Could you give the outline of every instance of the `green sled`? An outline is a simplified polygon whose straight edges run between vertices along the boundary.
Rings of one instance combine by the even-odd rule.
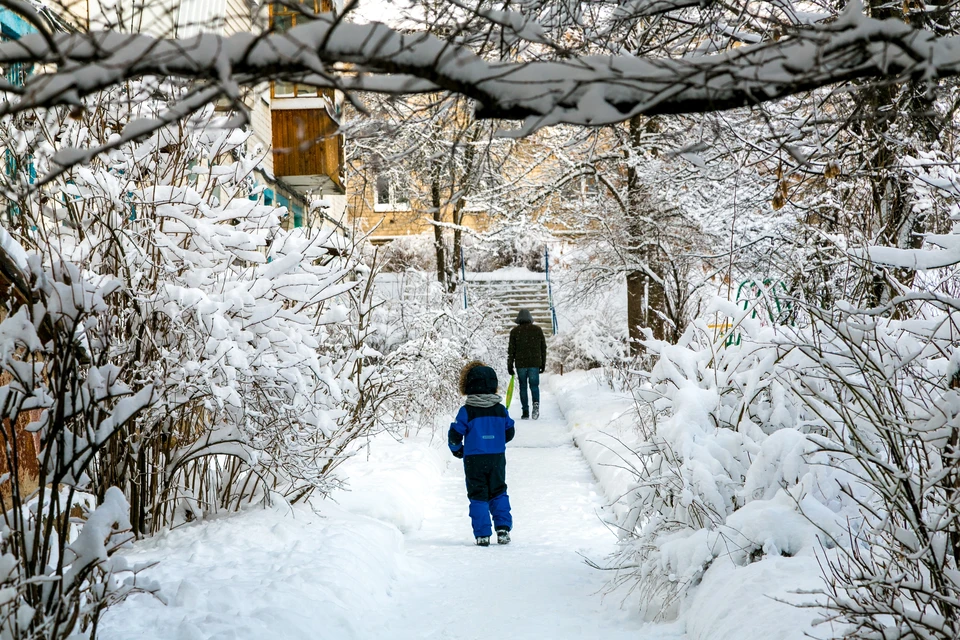
[[[506,408],[509,409],[512,398],[514,387],[515,376],[511,375],[506,392],[505,405]]]

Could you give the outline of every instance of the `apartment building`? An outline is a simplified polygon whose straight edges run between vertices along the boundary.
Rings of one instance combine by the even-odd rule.
[[[287,227],[333,228],[345,234],[349,233],[346,222],[346,194],[343,176],[343,136],[338,133],[341,99],[336,92],[280,82],[259,85],[245,94],[253,135],[248,145],[251,150],[262,150],[263,160],[257,175],[262,202],[288,208]],[[309,17],[303,13],[335,11],[334,0],[300,0],[302,12],[290,2],[254,4],[239,0],[151,0],[141,3],[129,3],[100,0],[62,0],[56,9],[65,22],[79,29],[115,29],[167,38],[188,38],[203,32],[227,36],[240,32],[261,32],[268,28],[281,33]]]

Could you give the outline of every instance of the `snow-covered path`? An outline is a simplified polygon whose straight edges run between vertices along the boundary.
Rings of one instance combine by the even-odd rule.
[[[173,530],[142,542],[125,553],[133,564],[158,563],[145,574],[160,584],[169,604],[141,594],[108,611],[101,629],[100,640],[320,640],[474,640],[500,638],[523,640],[566,640],[596,638],[607,640],[684,640],[677,626],[645,625],[634,612],[622,610],[616,596],[602,597],[608,574],[589,568],[581,555],[601,561],[612,550],[615,539],[597,516],[604,503],[586,461],[572,444],[569,429],[544,384],[541,420],[517,422],[517,437],[508,447],[507,478],[514,514],[514,541],[506,546],[477,547],[473,544],[461,463],[423,439],[400,442],[380,441],[370,455],[350,461],[345,469],[354,490],[336,495],[340,505],[325,500],[311,507],[259,509]]]
[[[544,384],[542,388],[542,413],[540,421],[517,421],[517,435],[507,452],[507,480],[514,518],[513,541],[507,546],[474,547],[467,506],[462,467],[456,460],[449,466],[428,510],[422,529],[406,537],[407,553],[424,566],[419,578],[399,587],[393,608],[373,614],[369,636],[397,639],[435,638],[448,640],[498,638],[559,640],[589,638],[644,640],[680,639],[683,635],[660,626],[646,625],[635,615],[622,610],[616,597],[601,598],[608,575],[587,566],[580,554],[601,561],[613,548],[614,538],[597,516],[602,504],[592,473],[569,437],[569,429]],[[512,412],[519,416],[520,402],[515,398]]]

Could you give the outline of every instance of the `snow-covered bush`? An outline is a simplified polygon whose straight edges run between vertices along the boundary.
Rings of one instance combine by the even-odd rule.
[[[507,226],[482,235],[467,234],[463,236],[464,267],[470,272],[491,272],[501,268],[518,267],[542,273],[544,269],[544,251],[547,235]],[[381,270],[386,273],[402,273],[408,271],[435,272],[437,255],[434,235],[429,232],[414,235],[399,237],[379,246],[367,246],[364,252],[369,261],[375,255],[382,266]],[[444,249],[449,256],[454,248],[447,241]],[[454,266],[458,275],[460,270],[459,258],[454,257]]]
[[[386,273],[402,273],[409,271],[436,272],[436,251],[435,240],[431,234],[417,234],[396,238],[381,246],[366,245],[364,252],[368,260],[373,260],[375,256],[382,266],[381,270]]]
[[[482,272],[491,272],[503,268],[515,267],[524,268],[534,272],[543,272],[545,268],[544,251],[550,236],[527,221],[514,222],[498,225],[495,229],[478,237],[467,235],[463,243],[467,270]]]
[[[795,349],[809,359],[812,374],[800,380],[797,388],[806,405],[827,430],[827,437],[817,439],[822,449],[846,461],[854,479],[842,488],[858,502],[860,517],[846,531],[850,544],[827,564],[826,618],[839,627],[844,638],[924,639],[937,640],[960,637],[960,365],[960,304],[955,296],[960,263],[960,175],[948,158],[924,154],[908,163],[915,177],[912,187],[916,214],[944,226],[923,237],[923,249],[869,248],[874,274],[881,268],[900,271],[897,281],[912,280],[912,287],[877,309],[859,310],[842,307],[832,314],[812,312],[815,340],[795,340]]]
[[[258,203],[253,170],[259,161],[245,152],[247,137],[209,107],[190,119],[112,150],[118,132],[139,118],[158,117],[179,89],[147,80],[124,87],[123,96],[93,97],[82,108],[2,123],[8,170],[2,177],[8,199],[0,252],[4,285],[16,284],[2,326],[0,365],[10,381],[0,388],[5,431],[7,473],[0,482],[4,519],[2,582],[11,589],[0,607],[0,638],[62,638],[74,633],[91,635],[101,609],[141,584],[113,579],[124,567],[108,557],[119,541],[246,504],[278,499],[298,500],[336,485],[334,469],[347,456],[354,440],[375,425],[383,395],[383,380],[369,360],[377,355],[366,346],[370,313],[366,273],[350,242],[333,234],[280,226],[287,210]],[[29,438],[35,432],[40,476],[25,484],[17,441]],[[56,174],[57,148],[65,144],[90,150],[90,163]],[[87,493],[95,511],[81,506],[75,496]],[[33,185],[36,173],[53,177],[46,185]]]
[[[960,310],[946,306],[911,320],[893,320],[874,313],[840,308],[829,313],[808,307],[805,326],[766,326],[739,307],[720,302],[716,305],[733,324],[732,335],[719,336],[701,319],[691,326],[677,345],[651,341],[646,344],[659,358],[636,391],[647,441],[628,462],[636,470],[637,482],[627,498],[631,511],[624,520],[619,579],[637,587],[647,615],[670,617],[716,558],[724,556],[741,565],[777,556],[821,553],[829,588],[817,596],[844,638],[954,638],[960,628],[951,604],[960,586],[956,579],[960,549],[951,542],[960,535],[955,484],[960,472],[956,433],[960,433],[960,395],[951,387],[960,358],[955,340],[960,333]],[[920,627],[925,635],[910,635]]]
[[[843,624],[843,638],[915,638],[944,639],[960,637],[960,612],[956,605],[960,591],[960,395],[958,336],[960,332],[960,304],[928,319],[893,321],[856,311],[816,317],[814,327],[818,341],[795,341],[793,350],[807,359],[806,374],[796,381],[795,391],[816,423],[827,431],[825,436],[813,438],[821,451],[844,463],[851,477],[840,485],[845,498],[857,502],[859,517],[850,523],[844,535],[850,542],[828,559],[827,618]]]
[[[89,277],[111,275],[123,283],[111,305],[120,326],[111,357],[133,379],[150,380],[158,390],[157,399],[98,463],[97,495],[116,484],[130,497],[135,532],[152,532],[170,523],[280,495],[294,500],[328,485],[330,473],[355,435],[370,426],[359,408],[360,387],[371,378],[356,376],[363,349],[350,335],[358,316],[350,313],[358,263],[345,242],[333,233],[280,227],[286,209],[258,204],[253,171],[259,159],[245,155],[246,134],[228,126],[209,109],[178,127],[165,129],[64,175],[59,194],[41,204],[44,215],[35,243],[39,251],[55,247],[59,254],[83,266]],[[109,143],[114,122],[156,115],[166,104],[157,97],[176,92],[175,87],[132,85],[134,97],[125,113],[105,113],[93,106],[82,118],[61,121],[51,134],[88,147]],[[70,220],[70,226],[49,224],[49,220]]]
[[[557,334],[551,339],[548,351],[548,367],[551,372],[562,373],[563,371],[586,370],[606,366],[626,358],[628,354],[626,325],[617,317],[611,318],[605,309],[601,312],[584,313],[571,328]]]
[[[4,451],[0,464],[5,472],[0,480],[0,632],[2,640],[55,639],[93,634],[102,609],[136,591],[156,592],[156,586],[139,579],[114,552],[132,539],[128,502],[121,491],[110,487],[96,503],[90,494],[97,461],[157,398],[157,391],[150,382],[125,380],[124,372],[106,357],[113,346],[116,320],[106,299],[120,290],[117,278],[89,279],[72,263],[56,261],[44,266],[38,254],[29,255],[1,229],[0,241],[5,251],[3,278],[14,298],[23,301],[0,320],[0,370],[4,383],[0,388],[0,413]],[[39,449],[38,466],[17,453]],[[24,466],[33,469],[37,477],[22,473]]]
[[[504,390],[507,338],[502,332],[499,310],[494,303],[478,300],[464,310],[461,297],[446,293],[430,274],[411,271],[400,275],[390,286],[390,295],[375,309],[370,345],[385,354],[381,364],[394,377],[393,392],[387,404],[395,421],[399,424],[432,428],[437,424],[449,419],[462,401],[458,386],[460,368],[470,360],[482,360],[497,370],[501,381],[501,394]]]
[[[844,474],[809,436],[810,419],[792,388],[805,372],[778,342],[778,327],[765,326],[748,311],[724,303],[721,310],[731,317],[739,340],[716,334],[704,318],[690,324],[678,344],[648,340],[645,347],[658,357],[642,384],[635,382],[640,424],[646,442],[627,463],[636,470],[637,482],[626,499],[630,509],[621,524],[623,543],[616,563],[625,568],[618,579],[636,584],[645,614],[651,618],[675,616],[686,592],[697,584],[714,559],[725,554],[738,564],[748,564],[769,555],[793,555],[818,543],[832,547],[841,530],[836,513],[848,503],[841,497],[838,479]]]

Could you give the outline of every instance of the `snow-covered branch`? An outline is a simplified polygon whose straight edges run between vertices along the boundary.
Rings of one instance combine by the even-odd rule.
[[[537,62],[485,60],[467,48],[425,33],[404,33],[379,24],[356,25],[325,15],[282,34],[238,34],[228,37],[205,34],[193,38],[173,40],[110,32],[30,36],[0,44],[0,64],[28,62],[50,64],[50,70],[31,77],[21,96],[0,104],[0,115],[57,104],[77,104],[79,99],[133,77],[153,75],[217,82],[229,96],[239,87],[279,77],[332,88],[394,94],[447,90],[475,99],[479,118],[526,119],[528,128],[564,123],[593,126],[623,121],[634,115],[715,111],[764,102],[853,79],[900,81],[911,78],[929,81],[960,74],[960,37],[940,37],[897,20],[867,19],[854,2],[836,22],[800,29],[778,41],[746,46],[715,55],[699,55],[675,59],[616,56],[584,56]]]

